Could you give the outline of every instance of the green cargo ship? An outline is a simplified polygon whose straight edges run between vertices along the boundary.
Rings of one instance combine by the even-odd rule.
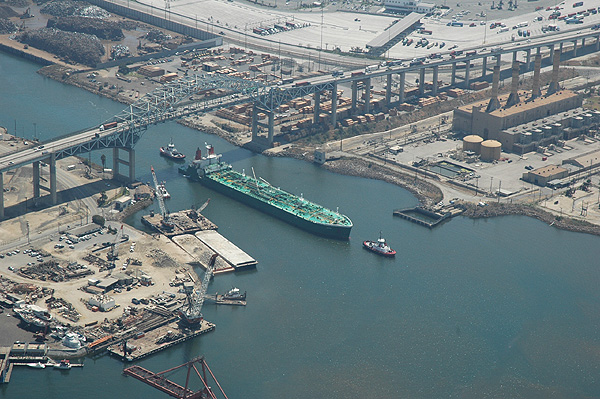
[[[258,179],[236,171],[228,164],[220,160],[221,154],[214,154],[213,146],[207,146],[208,154],[203,158],[198,148],[195,159],[190,165],[179,167],[179,172],[189,178],[200,182],[204,185],[271,215],[314,234],[335,239],[348,240],[351,229],[353,225],[350,219],[344,215],[270,185],[263,179]]]

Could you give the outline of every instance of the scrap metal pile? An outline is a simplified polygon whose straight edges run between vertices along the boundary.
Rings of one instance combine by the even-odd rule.
[[[93,18],[107,18],[111,15],[107,11],[103,9],[85,2],[65,0],[51,1],[40,10],[43,13],[58,17],[75,16],[79,16]]]
[[[112,21],[102,19],[76,16],[69,16],[65,17],[56,17],[47,21],[47,28],[53,28],[69,32],[76,32],[94,35],[101,39],[115,41],[124,39],[124,34],[118,24]]]
[[[97,36],[74,32],[67,32],[51,28],[44,28],[34,31],[25,32],[17,36],[17,40],[25,44],[53,53],[66,60],[87,65],[94,66],[98,63],[105,52],[104,47]]]
[[[36,279],[44,281],[49,280],[59,282],[75,278],[80,278],[89,275],[94,274],[94,272],[85,266],[74,263],[64,267],[54,260],[50,260],[39,264],[34,264],[30,266],[21,268],[19,274],[29,278]]]

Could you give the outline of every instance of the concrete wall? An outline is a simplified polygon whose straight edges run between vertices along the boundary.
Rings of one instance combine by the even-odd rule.
[[[90,0],[89,3],[96,5],[113,13],[150,24],[162,28],[181,34],[203,40],[207,40],[215,38],[220,36],[205,31],[176,22],[168,20],[157,15],[145,13],[145,12],[130,9],[121,5],[112,3],[104,0]]]

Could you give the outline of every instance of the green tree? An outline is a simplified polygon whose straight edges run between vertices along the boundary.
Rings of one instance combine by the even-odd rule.
[[[103,227],[105,224],[105,219],[103,216],[99,215],[93,215],[92,218],[92,222]]]

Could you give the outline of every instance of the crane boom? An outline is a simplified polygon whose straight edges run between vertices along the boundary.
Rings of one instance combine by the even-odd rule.
[[[159,206],[161,213],[163,219],[162,222],[165,227],[171,227],[172,229],[172,225],[169,219],[170,219],[165,207],[164,202],[163,193],[159,186],[159,185],[153,166],[151,166],[151,170],[153,181],[155,188],[156,196],[159,202]]]
[[[184,308],[180,310],[180,316],[189,324],[198,324],[203,318],[201,311],[210,280],[213,274],[218,254],[214,253],[211,257],[206,269],[200,288],[198,290],[190,289],[185,291],[187,296],[187,303]]]

